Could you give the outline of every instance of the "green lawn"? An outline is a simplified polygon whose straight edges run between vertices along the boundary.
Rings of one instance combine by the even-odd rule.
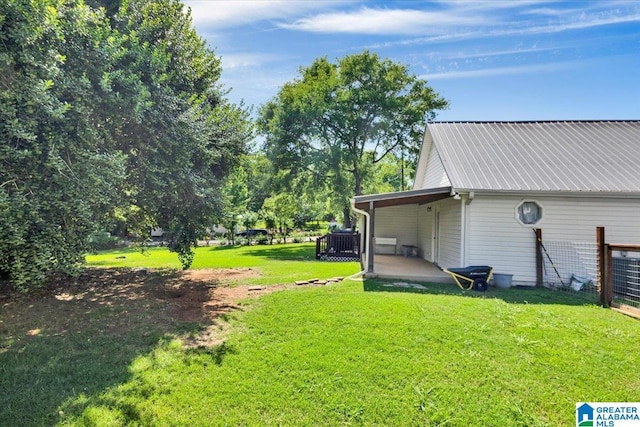
[[[297,280],[314,279],[325,279],[333,277],[344,277],[352,275],[360,271],[359,263],[355,262],[334,263],[330,262],[316,262],[315,257],[315,243],[303,243],[299,244],[244,246],[233,247],[229,246],[202,247],[196,248],[192,269],[210,268],[254,268],[260,271],[261,277],[243,280],[243,283],[262,285],[283,284],[292,283]],[[107,251],[94,255],[87,255],[87,262],[88,266],[168,268],[181,269],[176,253],[169,252],[166,248],[148,248],[143,252],[133,249],[128,249],[117,251]]]
[[[187,349],[175,338],[181,332],[172,325],[158,325],[154,331],[139,328],[135,318],[125,322],[115,303],[94,310],[73,333],[34,337],[0,346],[0,425],[169,426],[367,425],[390,426],[575,426],[575,403],[583,401],[637,401],[640,391],[640,323],[613,311],[572,301],[560,293],[540,290],[490,290],[485,294],[459,290],[454,286],[428,284],[427,292],[386,292],[382,281],[348,281],[324,287],[294,288],[246,302],[247,310],[226,317],[234,331],[222,345],[212,348]],[[235,254],[244,266],[260,259],[263,267],[269,263],[269,247],[252,247]],[[108,316],[117,316],[127,327],[106,331],[99,329]]]

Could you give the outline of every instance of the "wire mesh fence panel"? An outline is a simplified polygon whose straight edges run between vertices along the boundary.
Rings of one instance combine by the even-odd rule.
[[[637,251],[614,251],[612,258],[612,270],[613,302],[614,304],[627,305],[638,308],[640,308],[640,249]]]
[[[588,242],[548,241],[544,241],[543,267],[543,284],[548,288],[564,292],[570,293],[578,298],[587,300],[595,303],[599,301],[599,295],[600,285],[598,281],[598,261],[597,244]]]

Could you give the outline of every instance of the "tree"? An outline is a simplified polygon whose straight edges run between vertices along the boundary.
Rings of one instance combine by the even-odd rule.
[[[117,147],[126,152],[130,186],[127,202],[139,208],[139,216],[129,218],[141,231],[150,226],[160,226],[169,240],[169,248],[177,252],[184,268],[190,266],[193,255],[192,248],[208,227],[221,221],[224,204],[220,189],[224,178],[237,163],[244,151],[252,132],[246,111],[227,102],[218,83],[221,71],[219,60],[192,28],[190,13],[184,13],[182,4],[178,0],[146,1],[125,2],[111,21],[117,32],[124,34],[122,54],[118,59],[117,68],[121,73],[113,76],[111,87],[124,93],[131,93],[134,99],[141,100],[128,113],[119,115],[117,123],[112,123],[118,130]]]
[[[296,211],[296,205],[294,197],[290,194],[286,193],[280,193],[266,199],[261,210],[261,216],[269,228],[277,228],[279,233],[281,234],[286,242],[286,236],[291,228]]]
[[[103,149],[100,122],[91,117],[90,104],[100,93],[100,74],[108,64],[103,56],[104,36],[109,31],[101,14],[92,12],[82,5],[60,1],[14,1],[1,3],[0,10],[0,221],[0,273],[22,287],[43,281],[48,271],[57,270],[72,273],[78,270],[83,261],[87,237],[94,227],[94,219],[103,215],[118,198],[115,184],[125,177],[125,159],[122,153]]]
[[[419,150],[420,138],[426,120],[433,120],[437,110],[448,107],[448,103],[422,80],[411,74],[406,67],[386,59],[382,60],[374,53],[365,50],[363,53],[344,57],[334,64],[323,58],[315,60],[309,67],[301,69],[299,78],[283,86],[276,97],[265,105],[260,112],[261,130],[265,136],[265,151],[278,171],[283,171],[289,180],[304,174],[313,176],[316,181],[330,187],[333,195],[342,207],[345,227],[351,224],[349,197],[362,194],[364,180],[368,178],[371,168],[391,153],[416,156]]]
[[[398,156],[394,153],[390,153],[386,157],[376,164],[371,166],[371,170],[366,171],[368,178],[363,184],[363,194],[385,193],[388,192],[403,191],[411,187],[414,170],[413,164],[407,164],[406,160]]]
[[[220,184],[243,150],[252,132],[244,110],[227,102],[219,85],[220,62],[193,30],[190,17],[178,0],[125,2],[108,20],[103,11],[92,9],[79,0],[20,0],[0,3],[0,223],[0,273],[20,287],[41,283],[48,272],[60,270],[71,274],[82,266],[90,233],[116,220],[125,221],[130,228],[144,232],[157,225],[168,231],[172,250],[177,252],[185,268],[191,263],[195,241],[222,214]]]

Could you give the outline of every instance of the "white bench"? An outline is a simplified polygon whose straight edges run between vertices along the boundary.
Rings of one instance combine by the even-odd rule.
[[[375,253],[387,254],[391,254],[395,255],[397,252],[397,239],[393,237],[375,237]]]

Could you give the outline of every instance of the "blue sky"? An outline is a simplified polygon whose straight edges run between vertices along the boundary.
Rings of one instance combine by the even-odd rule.
[[[310,65],[315,58],[326,56],[330,61],[368,49],[383,57],[404,64],[450,102],[450,108],[438,114],[437,120],[547,120],[640,119],[640,1],[592,1],[490,0],[466,1],[452,0],[430,1],[270,1],[266,0],[240,1],[211,0],[207,1],[184,1],[192,10],[193,21],[199,33],[222,60],[223,72],[222,83],[231,90],[228,96],[233,102],[244,102],[257,108],[276,95],[283,84],[296,78],[300,68]]]

